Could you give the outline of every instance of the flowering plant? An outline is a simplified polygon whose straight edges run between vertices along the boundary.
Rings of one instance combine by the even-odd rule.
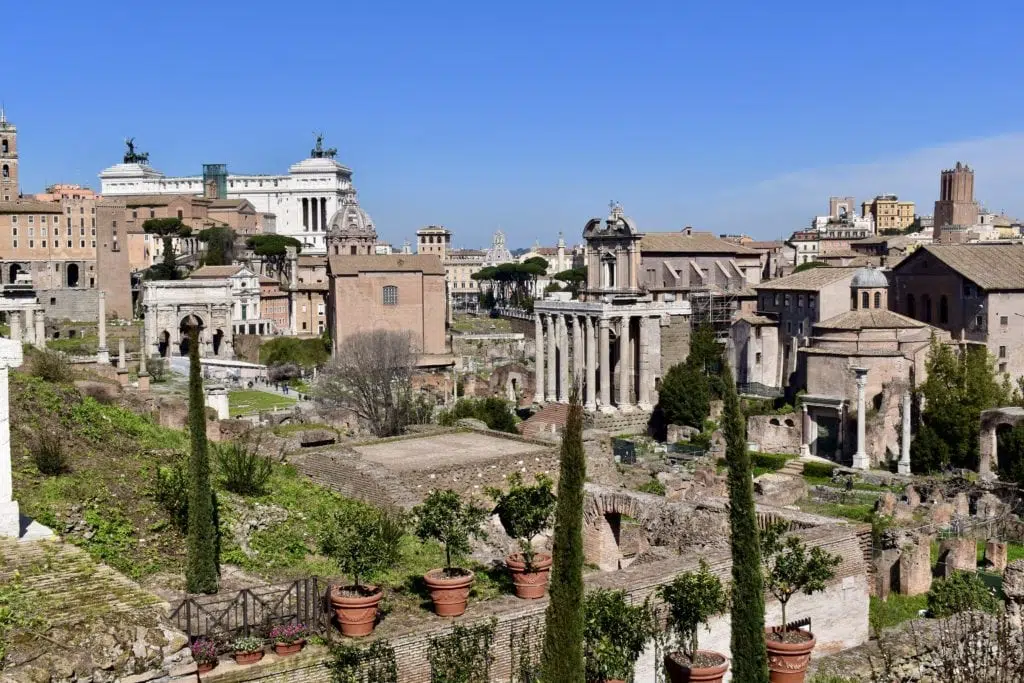
[[[298,623],[274,626],[269,633],[269,638],[277,643],[291,644],[302,641],[308,636],[308,629],[304,624]]]
[[[218,656],[216,644],[208,639],[200,638],[193,642],[190,647],[194,661],[199,664],[214,664],[218,662]]]
[[[248,637],[242,637],[238,638],[232,642],[232,647],[235,652],[246,653],[262,651],[264,641],[261,638],[250,636]]]

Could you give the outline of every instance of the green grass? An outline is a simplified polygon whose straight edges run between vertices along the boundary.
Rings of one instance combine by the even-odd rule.
[[[870,598],[870,623],[873,628],[880,629],[892,628],[906,621],[918,618],[919,610],[927,609],[927,595],[906,596],[891,592],[886,601],[874,596]]]
[[[800,510],[804,512],[826,516],[847,519],[858,522],[870,522],[875,504],[863,502],[839,503],[821,503],[805,499],[796,503]]]
[[[506,333],[512,330],[510,321],[502,318],[490,318],[486,315],[481,317],[463,315],[461,316],[455,316],[452,326],[452,330],[456,332],[469,334]]]
[[[292,407],[296,404],[296,399],[256,390],[240,390],[228,392],[230,416],[236,416]]]
[[[803,477],[808,484],[812,486],[816,485],[829,487],[841,490],[845,489],[844,485],[836,483],[829,477],[809,475],[805,473]],[[882,492],[885,491],[897,491],[900,489],[872,484],[864,482],[855,482],[853,486],[853,490],[862,491]]]
[[[303,432],[308,431],[324,430],[338,433],[339,430],[330,425],[321,423],[286,423],[274,427],[272,431],[276,436],[284,437]]]

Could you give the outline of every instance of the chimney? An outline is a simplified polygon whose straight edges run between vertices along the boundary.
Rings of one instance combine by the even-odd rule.
[[[683,234],[689,237],[692,233],[692,229],[693,230],[691,226],[686,226],[683,230]]]

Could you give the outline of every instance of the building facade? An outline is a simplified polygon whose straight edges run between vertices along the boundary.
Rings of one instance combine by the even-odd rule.
[[[192,325],[199,325],[200,355],[206,357],[233,358],[233,312],[234,296],[228,279],[188,279],[176,281],[153,281],[145,283],[142,296],[145,348],[149,356],[158,355],[162,357],[189,355],[188,329]]]
[[[884,230],[904,230],[911,226],[915,219],[915,206],[913,202],[899,200],[897,196],[893,194],[879,195],[869,202],[862,203],[862,213],[864,217],[871,216],[874,221],[876,231],[880,232]]]
[[[941,171],[939,199],[935,202],[934,215],[934,239],[939,244],[956,244],[965,242],[969,240],[968,230],[978,222],[979,207],[974,198],[974,171],[960,161],[955,167]]]
[[[7,121],[6,114],[2,106],[0,106],[0,200],[7,202],[17,200],[20,196],[18,144],[17,137],[17,127]]]

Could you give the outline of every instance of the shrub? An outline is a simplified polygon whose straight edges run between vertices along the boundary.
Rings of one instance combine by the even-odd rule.
[[[633,678],[635,663],[648,641],[654,634],[654,622],[648,601],[638,605],[630,605],[623,590],[598,589],[587,593],[584,602],[584,652],[586,667],[586,680],[595,681],[621,679],[629,681]]]
[[[416,534],[421,540],[434,539],[444,545],[446,562],[445,568],[448,573],[452,573],[452,558],[463,558],[470,550],[470,537],[483,538],[485,534],[480,527],[488,514],[486,510],[471,503],[462,501],[455,491],[449,489],[442,491],[434,491],[425,499],[424,503],[414,508],[413,513],[417,521]]]
[[[32,374],[48,382],[57,384],[73,382],[74,378],[74,372],[71,366],[67,361],[63,354],[53,351],[45,350],[35,354],[32,360]]]
[[[152,382],[161,382],[165,381],[167,371],[166,360],[162,357],[158,355],[153,355],[146,361],[146,369]]]
[[[781,626],[787,625],[786,607],[792,596],[798,592],[810,595],[824,590],[827,582],[834,576],[835,568],[843,561],[840,556],[829,553],[820,547],[812,547],[809,553],[805,544],[797,537],[788,533],[790,525],[785,521],[773,523],[761,533],[761,541],[763,556],[765,586],[781,604]]]
[[[363,580],[371,580],[379,573],[395,565],[399,558],[399,545],[404,534],[404,519],[397,514],[359,504],[351,504],[334,511],[332,518],[322,529],[320,541],[321,551],[336,561],[342,572],[352,580],[354,588],[361,589]]]
[[[491,681],[490,670],[493,659],[491,649],[497,620],[493,619],[489,622],[470,627],[454,625],[451,635],[432,637],[429,644],[428,657],[431,669],[431,683],[487,683]]]
[[[831,463],[811,462],[805,462],[803,468],[803,473],[805,477],[824,478],[831,478],[836,470],[837,466]]]
[[[395,683],[398,679],[397,663],[395,657],[394,649],[387,640],[379,640],[366,647],[361,647],[353,644],[345,643],[334,645],[331,649],[331,660],[325,664],[331,672],[332,683]]]
[[[756,453],[752,455],[754,467],[763,468],[775,471],[783,468],[791,457],[783,454],[769,453]]]
[[[553,482],[548,476],[541,474],[536,475],[536,485],[528,486],[523,484],[521,474],[517,472],[509,476],[509,489],[506,493],[494,488],[488,488],[487,492],[496,502],[495,511],[507,533],[519,542],[520,550],[527,570],[532,570],[535,553],[531,542],[534,537],[549,526],[555,509],[556,499],[552,491]]]
[[[699,571],[680,574],[670,583],[663,586],[658,592],[668,608],[667,624],[669,631],[680,651],[684,655],[692,662],[698,649],[698,638],[700,625],[709,628],[708,623],[710,618],[726,611],[729,605],[728,595],[719,578],[709,570],[707,563],[701,558]]]
[[[215,444],[214,451],[222,477],[224,488],[240,495],[258,495],[262,494],[272,473],[272,464],[270,459],[260,454],[260,439],[251,441],[246,435],[241,440],[225,444]]]
[[[158,468],[156,474],[154,485],[154,500],[165,510],[174,526],[182,533],[187,533],[188,519],[188,502],[189,498],[187,464],[183,458],[176,463]]]
[[[268,635],[269,639],[275,643],[290,644],[303,641],[309,636],[309,630],[303,623],[292,623],[274,626],[270,631]]]
[[[199,664],[216,664],[218,660],[217,645],[212,641],[204,638],[200,638],[192,643],[190,647],[194,661]]]
[[[949,578],[938,580],[933,584],[927,595],[927,604],[931,616],[939,618],[946,617],[960,612],[976,610],[994,613],[999,609],[999,601],[980,577],[974,572],[956,572]]]
[[[666,490],[664,484],[656,478],[652,478],[637,487],[637,492],[647,493],[657,495],[666,495]]]
[[[515,417],[512,412],[511,404],[506,400],[494,397],[480,399],[464,398],[458,400],[450,410],[442,412],[438,419],[439,424],[447,426],[454,426],[458,420],[465,418],[472,418],[477,419],[485,423],[489,429],[511,433],[515,433]]]
[[[56,476],[70,471],[69,455],[66,446],[66,435],[51,429],[44,429],[37,435],[32,451],[33,459],[40,473],[47,476]]]

